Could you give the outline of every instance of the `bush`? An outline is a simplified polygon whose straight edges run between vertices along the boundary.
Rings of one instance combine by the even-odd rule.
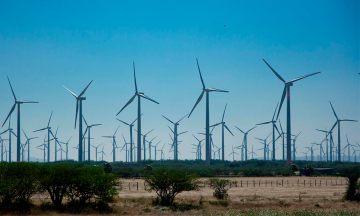
[[[41,165],[39,171],[39,182],[41,189],[47,191],[49,194],[53,204],[56,209],[60,208],[62,204],[63,199],[66,194],[68,187],[74,182],[76,174],[77,168],[76,166],[65,163],[61,164],[54,164],[56,165],[47,164]]]
[[[106,162],[105,164],[104,162],[102,166],[105,173],[111,173],[112,172],[112,168],[111,164]]]
[[[353,174],[348,174],[347,178],[348,180],[348,184],[344,198],[345,200],[354,201],[360,201],[360,184],[358,181],[360,177],[359,173],[351,173]]]
[[[294,171],[292,172],[298,171],[298,166],[295,164],[291,164],[289,168],[290,168],[290,170]]]
[[[226,199],[228,195],[227,192],[229,190],[230,180],[226,179],[221,179],[221,180],[217,178],[210,178],[208,181],[208,185],[209,183],[210,187],[215,189],[215,191],[212,195],[218,199]]]
[[[24,162],[19,162],[15,163],[0,163],[0,206],[5,209],[21,211],[25,209],[30,207],[30,198],[38,191],[37,176],[38,170],[38,166],[35,164]]]
[[[160,204],[164,206],[168,206],[172,205],[176,196],[183,191],[199,190],[198,176],[194,174],[189,174],[185,171],[181,170],[164,168],[161,168],[154,171],[152,176],[150,173],[146,174],[144,179],[149,186],[146,190],[150,192],[155,190],[160,200]]]
[[[314,170],[312,166],[310,165],[305,165],[303,169],[302,168],[303,173],[307,176],[310,176],[314,174]]]

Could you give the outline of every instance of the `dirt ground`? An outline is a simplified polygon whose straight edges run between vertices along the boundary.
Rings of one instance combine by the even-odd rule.
[[[273,210],[332,210],[340,209],[355,210],[360,210],[360,204],[355,202],[347,202],[342,200],[346,187],[346,181],[344,178],[332,177],[259,177],[242,177],[238,178],[229,178],[232,182],[237,181],[237,185],[233,184],[228,193],[229,206],[215,205],[209,202],[217,200],[212,196],[213,190],[207,186],[203,187],[198,191],[185,192],[181,193],[177,196],[176,202],[181,203],[191,203],[198,206],[200,199],[204,201],[201,208],[184,212],[178,211],[175,213],[180,215],[197,214],[208,214],[214,212],[223,212],[231,210],[262,210],[266,209]],[[140,179],[121,179],[123,187],[115,203],[111,204],[116,214],[141,215],[141,214],[152,215],[174,215],[174,211],[164,211],[151,205],[151,199],[156,197],[156,192],[149,192],[144,190],[144,181]],[[200,181],[205,182],[208,178],[201,178]]]

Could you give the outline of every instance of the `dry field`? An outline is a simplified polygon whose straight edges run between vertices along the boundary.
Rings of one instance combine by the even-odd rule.
[[[266,177],[264,178],[243,177],[239,178],[230,178],[231,181],[237,181],[237,186],[233,184],[228,192],[229,196],[228,198],[229,204],[225,206],[210,202],[217,200],[212,196],[213,190],[207,186],[202,187],[200,191],[184,192],[178,195],[176,201],[178,203],[190,203],[199,206],[199,202],[202,198],[203,203],[201,208],[183,212],[179,211],[175,212],[151,205],[151,199],[157,197],[155,192],[148,192],[144,190],[144,181],[140,179],[122,179],[123,187],[115,203],[111,204],[116,214],[141,215],[187,215],[191,214],[208,215],[249,215],[247,214],[241,214],[237,211],[247,210],[264,211],[272,210],[281,211],[312,210],[341,210],[350,211],[357,210],[358,212],[351,214],[356,215],[360,214],[360,204],[352,202],[344,202],[341,198],[343,197],[346,187],[346,181],[344,178],[330,177]],[[35,203],[39,203],[39,198],[34,197]],[[201,178],[200,181],[205,182],[208,178]],[[45,214],[56,215],[58,214],[53,212]],[[324,214],[314,214],[317,215],[329,215],[325,212]],[[265,213],[260,215],[274,215]],[[299,214],[303,216],[308,214]],[[339,215],[337,213],[331,215]]]

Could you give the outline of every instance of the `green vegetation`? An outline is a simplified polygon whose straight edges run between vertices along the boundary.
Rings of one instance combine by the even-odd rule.
[[[112,174],[106,173],[102,167],[98,166],[87,166],[77,163],[48,163],[44,164],[23,162],[15,163],[5,163],[0,163],[0,209],[11,211],[27,211],[31,206],[31,202],[30,198],[35,194],[44,192],[48,193],[55,209],[66,208],[61,204],[64,197],[68,198],[72,201],[65,206],[71,209],[86,206],[84,205],[92,206],[100,211],[105,210],[109,210],[108,203],[118,194],[116,190],[121,189],[121,184],[118,180],[119,176]],[[42,210],[51,208],[50,203],[44,202],[41,206]],[[94,198],[95,203],[90,202],[90,198]]]
[[[350,210],[344,209],[346,210],[295,210],[291,211],[281,210],[241,210],[237,211],[233,210],[224,212],[219,212],[201,213],[193,214],[196,215],[201,215],[205,216],[209,215],[214,216],[247,216],[251,215],[262,216],[277,216],[281,215],[294,216],[339,216],[337,215],[346,216],[356,216],[360,215],[360,211],[356,210]]]
[[[294,171],[292,172],[298,171],[298,167],[299,168],[296,164],[291,164],[290,166],[290,170]]]
[[[346,176],[348,180],[348,184],[344,198],[346,200],[352,201],[356,201],[360,202],[360,184],[359,180],[360,176],[360,170],[358,169],[354,169]]]
[[[227,191],[229,190],[230,184],[230,180],[226,179],[210,178],[208,181],[209,186],[215,190],[213,194],[213,196],[217,198],[222,200],[227,198],[228,196]]]
[[[199,188],[198,176],[194,174],[189,174],[185,171],[176,169],[169,169],[164,167],[153,171],[153,176],[148,171],[144,179],[149,186],[146,190],[150,192],[154,191],[158,194],[157,200],[158,204],[165,206],[170,206],[174,203],[175,196],[184,191],[198,190]]]

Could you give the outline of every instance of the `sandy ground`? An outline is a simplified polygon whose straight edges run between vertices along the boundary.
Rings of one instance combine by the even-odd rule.
[[[265,209],[278,210],[308,210],[313,209],[330,210],[337,209],[360,210],[360,203],[352,202],[344,202],[341,198],[343,197],[346,187],[346,181],[344,178],[332,177],[268,177],[264,178],[244,177],[239,178],[228,178],[232,181],[237,181],[237,185],[232,185],[228,192],[229,196],[227,200],[231,203],[228,206],[214,205],[206,201],[216,200],[212,195],[214,190],[207,186],[203,187],[199,191],[183,192],[177,196],[176,202],[181,203],[192,203],[198,206],[201,199],[205,201],[202,205],[201,209],[183,212],[177,211],[176,215],[184,215],[200,213],[207,213],[234,210],[252,209],[261,210]],[[144,181],[140,179],[121,179],[123,186],[115,203],[111,204],[115,211],[114,215],[120,214],[137,215],[145,214],[148,215],[174,215],[174,211],[163,211],[159,209],[155,209],[151,204],[151,199],[156,197],[156,192],[149,192],[144,190]],[[200,178],[201,183],[205,182],[208,178]],[[38,202],[39,198],[34,197],[34,201]],[[147,208],[151,210],[148,212],[143,211]],[[320,208],[314,205],[319,204]],[[46,198],[41,195],[42,199]],[[57,215],[56,213],[50,215]]]

